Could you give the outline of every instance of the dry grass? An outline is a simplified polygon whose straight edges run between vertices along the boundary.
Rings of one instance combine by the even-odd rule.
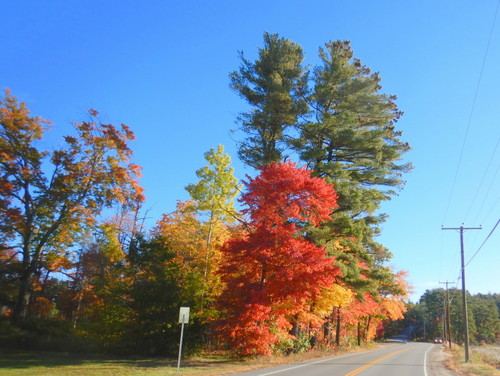
[[[452,350],[452,358],[448,360],[447,366],[453,371],[462,376],[500,376],[500,347],[496,346],[483,346],[471,347],[470,352],[470,362],[466,364],[464,357],[464,349],[455,345]]]

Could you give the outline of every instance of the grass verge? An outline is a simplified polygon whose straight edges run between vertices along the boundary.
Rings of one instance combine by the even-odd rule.
[[[464,348],[455,345],[451,350],[452,356],[448,361],[447,367],[456,373],[462,376],[500,376],[500,347],[496,346],[484,346],[472,347],[470,350],[470,362],[466,363],[465,361]]]
[[[86,356],[67,353],[14,352],[0,351],[0,376],[25,376],[29,375],[50,376],[158,376],[176,375],[177,361],[173,359],[152,358],[126,359],[92,356]],[[260,357],[252,359],[240,360],[232,359],[223,353],[204,355],[190,358],[182,361],[180,375],[188,376],[195,375],[211,376],[224,375],[243,372],[255,369],[275,366],[325,356],[341,354],[346,351],[312,351],[310,352],[278,357]],[[370,349],[367,347],[350,351],[360,351]]]

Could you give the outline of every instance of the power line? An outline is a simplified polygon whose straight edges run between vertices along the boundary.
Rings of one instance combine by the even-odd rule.
[[[491,231],[478,249],[465,265],[465,267],[472,261],[479,252],[486,242],[490,237],[496,229],[499,223],[500,223],[500,219],[499,219]]]
[[[493,185],[495,181],[497,175],[500,170],[500,164],[499,164],[496,170],[492,180],[488,188],[484,198],[480,206],[478,213],[474,222],[477,223],[477,219],[483,208],[485,204],[486,200]],[[491,212],[488,212],[488,216],[489,214]]]
[[[464,221],[466,220],[472,209],[483,184],[492,162],[499,144],[500,144],[500,135],[498,138],[495,146],[488,163],[482,177],[473,199],[472,199],[468,210],[465,216]],[[491,188],[491,185],[490,185],[485,195],[485,198],[479,210],[478,214],[478,216],[481,211],[484,204],[484,202],[488,196],[489,192]],[[497,171],[498,173],[498,168],[494,175],[493,182],[495,179]]]
[[[500,202],[500,196],[498,196],[496,200],[493,204],[488,212],[484,218],[485,219],[481,222],[484,223],[485,221],[493,211],[498,203]]]
[[[498,11],[500,3],[500,0],[498,0],[496,7],[492,24],[488,38],[486,49],[484,54],[479,76],[473,98],[471,109],[468,120],[466,130],[463,141],[455,173],[452,184],[451,193],[450,191],[449,198],[445,210],[445,214],[442,223],[444,223],[446,219],[453,195],[461,165],[467,139],[476,103],[480,85],[481,83],[485,65],[490,46]]]

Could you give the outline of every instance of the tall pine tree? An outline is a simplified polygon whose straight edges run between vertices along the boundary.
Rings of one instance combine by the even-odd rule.
[[[383,247],[373,242],[373,238],[378,232],[377,225],[384,219],[384,215],[374,215],[382,202],[391,198],[403,185],[402,174],[411,170],[411,164],[401,162],[402,155],[410,149],[409,145],[400,139],[402,133],[394,128],[402,113],[394,102],[397,97],[380,93],[380,78],[378,73],[373,73],[355,57],[348,41],[334,41],[326,44],[325,48],[320,48],[319,54],[322,64],[315,68],[313,77],[314,87],[310,102],[315,120],[298,125],[300,136],[290,141],[292,146],[303,160],[314,170],[316,175],[326,178],[335,185],[339,198],[339,206],[336,211],[336,226],[343,235],[354,236],[381,258],[389,254]]]
[[[289,128],[297,124],[299,117],[307,113],[308,109],[305,99],[307,83],[307,72],[302,65],[304,59],[302,49],[298,44],[274,34],[264,33],[264,47],[259,50],[259,58],[254,62],[248,60],[240,53],[242,63],[239,70],[230,74],[230,87],[249,103],[252,107],[249,111],[241,113],[237,120],[241,125],[241,129],[247,136],[239,145],[239,157],[246,163],[255,168],[260,168],[270,163],[283,161],[284,141]]]

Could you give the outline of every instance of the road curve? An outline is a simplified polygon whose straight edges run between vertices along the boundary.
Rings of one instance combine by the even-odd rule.
[[[427,343],[405,343],[403,342],[375,350],[347,354],[316,359],[269,368],[238,374],[240,376],[334,376],[431,376],[428,370],[428,355],[430,351],[435,345]]]

